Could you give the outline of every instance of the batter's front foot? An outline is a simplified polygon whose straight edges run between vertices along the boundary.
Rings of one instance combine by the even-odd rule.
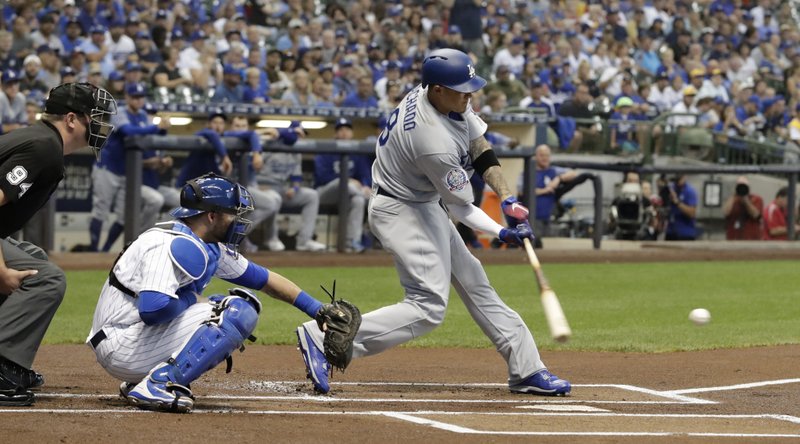
[[[304,327],[301,326],[297,328],[298,346],[305,364],[308,378],[312,380],[313,386],[315,391],[322,394],[327,394],[330,390],[329,382],[328,378],[331,370],[331,366],[327,361],[322,351],[317,347]]]
[[[542,369],[521,382],[517,384],[509,385],[510,391],[514,393],[531,394],[547,396],[565,396],[571,392],[571,384],[567,381],[559,378],[551,373],[546,369]]]

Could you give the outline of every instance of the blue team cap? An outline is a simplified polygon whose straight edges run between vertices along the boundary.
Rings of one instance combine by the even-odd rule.
[[[343,67],[352,67],[353,65],[353,61],[349,59],[345,59],[341,61],[340,66]]]
[[[155,17],[157,19],[167,19],[168,17],[168,13],[166,10],[160,9],[159,9],[156,14]]]
[[[189,38],[190,41],[201,40],[203,40],[207,38],[207,36],[205,32],[201,30],[197,30],[192,33]]]
[[[66,66],[60,70],[60,75],[62,78],[68,76],[72,76],[76,75],[76,73],[72,67]]]
[[[325,63],[321,65],[320,64],[319,71],[321,73],[328,71],[333,71],[333,64],[331,63]]]
[[[134,97],[144,97],[146,94],[146,89],[142,84],[137,82],[138,83],[132,83],[127,85],[125,91],[126,95]]]
[[[177,29],[174,29],[171,35],[171,39],[174,40],[183,40],[185,39],[185,35],[182,30],[175,28]]]
[[[135,35],[135,39],[150,39],[150,34],[146,31],[138,31]]]
[[[335,30],[335,36],[336,38],[345,37],[345,39],[348,35],[348,32],[344,29],[340,29],[342,28]]]
[[[307,130],[302,126],[301,121],[297,120],[293,120],[292,122],[291,120],[289,127],[287,128],[291,129],[300,128],[303,133],[303,134],[307,134]]]
[[[513,45],[523,44],[524,42],[523,38],[518,36],[512,38],[511,43]]]
[[[98,24],[94,24],[90,29],[90,34],[103,34],[107,31],[106,30],[105,26]]]
[[[126,64],[125,68],[126,72],[138,71],[142,71],[142,65],[138,63],[134,62],[130,62]]]
[[[15,70],[11,69],[5,69],[2,74],[2,81],[4,85],[8,83],[16,82],[20,81],[21,76],[19,72]]]
[[[109,24],[109,26],[110,28],[115,27],[124,27],[125,25],[125,21],[120,18],[114,18]]]
[[[748,98],[748,102],[751,103],[753,103],[760,106],[761,102],[761,100],[759,96],[755,94],[753,94]]]
[[[223,67],[223,74],[240,74],[240,72],[236,67],[231,64],[225,64]]]
[[[385,68],[386,70],[395,69],[400,69],[403,67],[402,66],[399,62],[395,61],[388,61],[387,63],[386,61]]]
[[[123,76],[120,72],[115,70],[116,71],[111,71],[108,76],[108,80],[111,81],[116,81],[123,80]]]
[[[337,130],[341,127],[346,126],[351,128],[352,129],[353,127],[352,122],[348,119],[344,117],[339,117],[341,118],[338,118],[335,124],[335,129]]]
[[[448,31],[449,34],[461,34],[461,30],[459,26],[457,25],[450,25]]]
[[[220,117],[224,120],[227,120],[227,116],[224,111],[220,108],[218,107],[214,107],[209,113],[208,120],[210,121],[216,117]]]
[[[48,45],[47,44],[43,44],[39,46],[38,46],[36,51],[38,55],[46,52],[54,53],[56,51]]]

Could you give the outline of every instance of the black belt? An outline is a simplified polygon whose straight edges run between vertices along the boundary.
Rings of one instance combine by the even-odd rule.
[[[381,187],[379,186],[377,186],[377,194],[380,195],[381,195],[397,200],[398,198]]]
[[[94,335],[92,337],[89,341],[93,349],[96,349],[99,344],[104,340],[107,339],[107,336],[103,330],[101,329]]]

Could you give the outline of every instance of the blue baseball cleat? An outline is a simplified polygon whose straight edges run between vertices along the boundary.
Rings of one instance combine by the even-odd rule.
[[[303,326],[297,327],[298,346],[307,370],[307,377],[312,380],[314,390],[322,394],[327,394],[330,390],[328,379],[331,367],[323,353],[314,343]]]
[[[169,365],[163,364],[155,369],[127,393],[127,401],[132,405],[142,409],[178,413],[189,413],[193,409],[194,398],[189,388],[171,381],[166,376]]]
[[[568,381],[561,379],[551,373],[546,369],[542,369],[521,382],[517,384],[509,385],[510,391],[516,393],[523,393],[550,396],[564,396],[570,393],[571,385]]]

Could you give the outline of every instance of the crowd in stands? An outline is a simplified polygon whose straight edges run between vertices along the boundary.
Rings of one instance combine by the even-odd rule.
[[[131,85],[142,85],[150,103],[264,103],[319,107],[366,107],[390,111],[419,80],[422,60],[433,49],[452,46],[473,56],[477,72],[489,80],[487,87],[473,95],[472,106],[481,113],[536,112],[550,118],[553,150],[586,151],[598,145],[602,128],[588,120],[598,116],[609,120],[611,152],[636,152],[643,142],[642,124],[666,112],[682,113],[647,131],[653,136],[683,126],[711,129],[723,135],[752,137],[781,144],[800,141],[800,33],[791,2],[776,0],[568,0],[564,1],[526,0],[340,0],[336,1],[308,0],[7,0],[0,12],[0,129],[3,133],[31,122],[49,89],[63,82],[86,81],[105,87],[117,98],[124,98]],[[497,141],[509,141],[498,133]]]
[[[602,116],[617,121],[612,149],[635,150],[639,142],[636,126],[625,121],[642,121],[667,111],[695,113],[701,117],[674,117],[670,126],[697,125],[730,135],[762,137],[781,143],[800,138],[800,69],[800,36],[790,2],[775,0],[605,0],[601,1],[441,0],[337,1],[203,0],[56,0],[44,1],[8,0],[0,17],[0,65],[3,87],[0,99],[4,131],[26,122],[25,102],[40,99],[50,88],[68,79],[101,83],[113,93],[122,94],[126,83],[143,81],[151,98],[158,102],[207,102],[279,103],[321,107],[370,107],[391,110],[419,78],[421,61],[431,49],[453,46],[473,55],[479,73],[492,80],[485,90],[472,98],[476,111],[495,112],[533,108],[553,118],[560,147],[576,149],[592,140],[594,127],[557,118]],[[604,97],[609,107],[592,106]],[[589,95],[580,94],[582,84]]]

